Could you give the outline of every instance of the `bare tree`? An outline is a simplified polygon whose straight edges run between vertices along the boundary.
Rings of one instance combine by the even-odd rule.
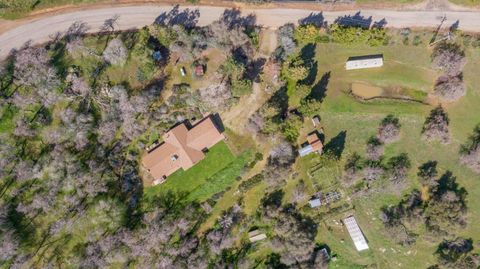
[[[399,139],[400,133],[400,128],[401,126],[399,122],[399,119],[393,116],[393,115],[389,115],[383,119],[378,129],[377,134],[377,138],[383,143],[390,143],[395,141]]]
[[[454,77],[460,75],[466,63],[466,59],[464,51],[460,47],[460,46],[454,43],[441,42],[436,46],[432,55],[432,60],[434,67],[443,70],[447,76]]]
[[[127,62],[128,53],[127,49],[124,44],[119,38],[115,38],[110,41],[107,46],[103,53],[103,59],[108,63],[114,65],[123,65]]]
[[[384,151],[383,147],[383,143],[377,137],[371,136],[373,137],[370,137],[367,143],[366,150],[366,155],[367,159],[375,161],[378,161],[383,155]]]
[[[434,90],[434,95],[438,97],[442,100],[448,102],[455,101],[462,97],[466,94],[466,88],[463,81],[461,77],[458,76],[454,77],[442,76],[437,79],[436,84]]]
[[[50,59],[47,51],[43,48],[28,47],[16,53],[15,57],[14,76],[17,83],[27,86],[35,87],[38,89],[48,89],[50,90],[60,85],[54,69],[49,63]]]
[[[427,140],[438,140],[444,144],[449,142],[450,136],[448,127],[449,121],[447,114],[441,106],[439,106],[432,110],[429,115],[426,119],[424,125],[422,129],[422,137]]]

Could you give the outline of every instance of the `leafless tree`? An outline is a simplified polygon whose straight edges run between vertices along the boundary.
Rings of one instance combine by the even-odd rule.
[[[383,119],[378,129],[377,134],[377,138],[383,143],[390,143],[395,141],[399,139],[400,133],[400,126],[399,119],[395,117],[392,115],[388,115],[387,117]]]
[[[15,56],[14,75],[16,82],[23,85],[37,88],[37,90],[52,90],[60,84],[54,68],[49,64],[50,58],[45,48],[28,47],[17,52]]]
[[[441,106],[439,106],[432,110],[429,115],[426,119],[424,125],[422,129],[422,137],[427,140],[431,141],[432,140],[438,140],[445,144],[449,142],[450,136],[448,127],[449,121],[447,114]]]
[[[127,62],[128,53],[127,49],[124,44],[119,38],[115,38],[110,41],[107,46],[103,53],[103,59],[108,63],[114,65],[123,65]]]
[[[293,24],[289,23],[282,26],[278,29],[277,34],[278,43],[282,51],[280,56],[284,59],[295,52],[297,46],[294,40],[294,32],[295,28]]]
[[[477,173],[480,173],[480,146],[479,146],[474,149],[471,150],[466,154],[461,155],[460,159],[461,163],[468,166],[469,167],[474,171]]]
[[[16,237],[13,232],[14,231],[6,231],[8,232],[1,233],[0,248],[0,261],[7,261],[14,257],[19,247],[18,241]]]
[[[443,42],[436,46],[432,56],[433,65],[437,68],[443,70],[448,77],[454,77],[460,75],[466,63],[466,59],[465,54],[458,44]]]
[[[434,95],[440,98],[441,100],[449,102],[455,101],[462,97],[466,94],[466,88],[463,81],[461,77],[458,76],[454,77],[442,76],[437,79],[436,84],[434,90]]]
[[[366,155],[367,159],[375,161],[378,161],[383,155],[384,151],[383,147],[383,143],[376,137],[372,137],[368,140],[366,148]]]

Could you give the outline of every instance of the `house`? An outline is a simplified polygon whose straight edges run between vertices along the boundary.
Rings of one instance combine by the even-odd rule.
[[[312,199],[308,202],[311,208],[315,208],[321,206],[321,200],[317,198],[313,199]]]
[[[252,231],[248,233],[249,239],[250,242],[252,243],[266,239],[268,237],[263,233],[261,233],[258,229],[253,231]]]
[[[186,170],[205,158],[205,153],[213,146],[225,138],[213,121],[211,116],[207,116],[190,127],[183,123],[171,129],[163,135],[163,142],[143,156],[142,161],[142,165],[147,169],[154,179],[153,184],[154,185],[164,182],[167,177],[179,169]]]
[[[204,66],[199,64],[195,66],[195,75],[200,77],[201,76],[205,75],[204,74]]]
[[[311,153],[316,153],[321,154],[323,149],[323,144],[320,139],[317,132],[313,132],[307,136],[307,141],[302,148],[300,148],[298,152],[301,157],[305,156]]]
[[[365,250],[369,248],[365,238],[356,221],[354,217],[352,216],[351,216],[344,219],[343,222],[345,225],[352,239],[357,250],[358,251],[360,251]]]
[[[346,70],[362,69],[367,68],[372,68],[379,67],[383,66],[383,55],[381,54],[378,54],[374,55],[369,55],[352,57],[348,58],[347,62],[346,63]]]

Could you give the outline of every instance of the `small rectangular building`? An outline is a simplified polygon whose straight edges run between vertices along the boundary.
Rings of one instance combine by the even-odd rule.
[[[346,63],[346,70],[362,69],[379,67],[383,66],[383,54],[377,54],[375,55],[371,55],[357,56],[348,58],[347,62]]]
[[[252,243],[266,239],[268,237],[263,233],[261,233],[258,229],[253,231],[252,231],[248,233],[249,237],[249,241]]]
[[[321,206],[321,200],[317,198],[315,199],[313,199],[308,202],[311,208],[315,208]]]
[[[365,250],[369,248],[365,238],[363,234],[354,217],[352,216],[345,218],[343,221],[352,239],[357,250],[358,251],[360,251]]]
[[[302,157],[314,152],[320,154],[322,153],[323,148],[323,144],[320,139],[316,131],[307,136],[307,143],[305,143],[303,147],[299,149],[299,155]]]

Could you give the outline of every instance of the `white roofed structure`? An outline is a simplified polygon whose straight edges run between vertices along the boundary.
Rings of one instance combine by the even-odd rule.
[[[346,63],[346,70],[362,69],[366,68],[370,68],[379,67],[383,66],[383,55],[381,54],[378,54],[374,55],[369,55],[352,57],[348,58],[347,62]]]
[[[365,250],[369,248],[365,238],[356,221],[354,217],[352,216],[351,216],[344,219],[343,222],[345,225],[352,239],[357,250],[358,251],[360,251]]]

